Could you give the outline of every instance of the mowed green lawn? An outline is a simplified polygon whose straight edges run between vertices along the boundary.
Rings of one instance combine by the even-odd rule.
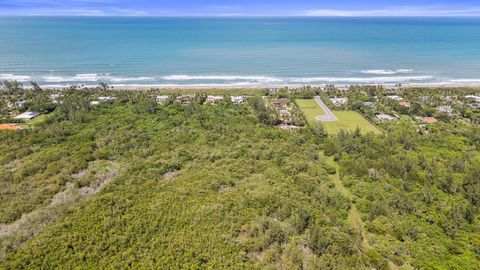
[[[319,115],[324,115],[325,113],[315,101],[314,99],[297,99],[295,100],[299,108],[305,115],[307,119],[307,120],[310,124],[314,124],[315,120],[315,117]]]
[[[362,133],[364,134],[372,132],[376,134],[380,134],[380,131],[376,128],[362,116],[358,113],[354,111],[332,111],[337,116],[338,120],[334,122],[323,122],[324,125],[328,133],[335,134],[341,130],[354,131],[358,127],[360,128]]]
[[[371,132],[377,134],[381,133],[362,116],[358,113],[353,111],[332,111],[337,116],[338,120],[334,122],[322,122],[326,129],[329,134],[337,134],[341,130],[354,131],[358,126],[364,134]],[[311,125],[316,123],[315,117],[319,115],[323,115],[325,113],[323,111],[313,99],[297,99],[296,102],[300,109],[305,115],[308,121]]]

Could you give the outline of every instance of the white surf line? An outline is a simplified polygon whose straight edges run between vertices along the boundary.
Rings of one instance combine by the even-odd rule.
[[[332,122],[337,121],[337,117],[334,114],[325,103],[321,100],[320,96],[316,96],[314,99],[317,103],[322,109],[325,113],[325,115],[320,115],[315,117],[315,118],[317,121],[326,122]]]

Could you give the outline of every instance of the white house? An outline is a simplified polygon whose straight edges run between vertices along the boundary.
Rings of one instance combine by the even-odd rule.
[[[330,98],[331,102],[335,105],[333,106],[341,106],[347,104],[348,100],[349,99],[345,97],[343,98]]]
[[[95,100],[97,101],[92,101],[91,100],[90,105],[95,106],[100,104],[100,101],[99,101]]]
[[[18,115],[14,117],[14,119],[31,120],[39,116],[41,114],[37,112],[25,112],[23,113]]]
[[[51,94],[50,97],[50,101],[51,99],[52,103],[57,104],[58,102],[58,98],[59,98],[63,95],[56,93],[55,94]]]
[[[99,101],[104,102],[112,101],[116,100],[116,97],[110,96],[100,96],[102,97],[98,97],[98,99]]]
[[[376,119],[382,122],[386,122],[395,120],[396,119],[392,116],[385,114],[379,114],[374,117],[378,118]]]
[[[210,104],[215,104],[220,102],[224,100],[223,96],[209,96],[211,95],[207,96],[206,101],[205,99],[205,103]]]
[[[441,106],[437,108],[438,111],[442,113],[449,114],[453,114],[453,108],[450,106]]]
[[[168,95],[159,95],[157,96],[156,97],[156,102],[162,104],[168,101],[169,97]]]
[[[19,108],[23,107],[23,105],[28,101],[24,100],[20,100],[21,101],[17,101],[15,104],[16,107]]]
[[[480,102],[480,96],[470,95],[465,96],[466,99],[472,99],[476,101],[476,102]]]
[[[243,96],[231,96],[231,102],[236,105],[242,104],[245,103],[245,97]]]
[[[403,99],[403,98],[397,95],[389,95],[385,97],[388,97],[386,98],[397,101],[402,101]]]

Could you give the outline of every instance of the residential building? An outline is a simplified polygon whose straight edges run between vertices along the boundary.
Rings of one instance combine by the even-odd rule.
[[[63,95],[57,93],[56,94],[52,94],[50,95],[50,99],[52,102],[52,103],[56,104],[58,103],[58,99]]]
[[[422,117],[419,119],[422,123],[429,124],[437,123],[439,121],[434,117]]]
[[[18,109],[19,108],[23,107],[24,104],[28,102],[25,100],[21,100],[16,102],[15,101],[15,105]]]
[[[41,114],[37,112],[25,112],[23,113],[22,113],[14,117],[14,119],[31,120],[39,116]]]
[[[332,105],[339,107],[337,106],[341,106],[347,104],[348,100],[348,98],[344,97],[342,98],[330,98],[330,101],[334,104]]]
[[[449,114],[453,114],[453,108],[450,106],[441,106],[437,108],[438,111],[442,113]]]
[[[279,98],[281,99],[273,99],[272,102],[273,106],[277,108],[278,109],[286,109],[288,104],[288,99],[284,98]]]
[[[15,131],[21,129],[21,127],[15,124],[0,124],[0,130],[11,130]]]
[[[221,102],[225,99],[224,98],[223,96],[209,96],[211,95],[207,96],[207,97],[205,101],[206,104],[216,104]]]
[[[116,97],[110,96],[100,96],[102,97],[98,97],[98,99],[99,101],[104,102],[112,101],[116,100]]]
[[[167,95],[160,95],[156,96],[156,102],[162,104],[166,103],[169,99],[170,97]]]
[[[231,96],[231,102],[236,105],[242,104],[245,103],[245,97],[243,96]]]
[[[471,99],[475,101],[476,102],[480,102],[480,96],[472,95],[468,95],[464,97],[467,99]]]
[[[195,95],[181,95],[176,97],[176,102],[180,103],[181,104],[190,104],[194,101],[195,97]]]
[[[396,119],[392,116],[385,114],[379,114],[375,116],[380,122],[387,122],[395,120]]]
[[[399,105],[406,108],[411,108],[411,102],[409,101],[401,101],[400,100]]]
[[[389,99],[397,101],[403,101],[403,98],[397,95],[387,95],[386,97]]]

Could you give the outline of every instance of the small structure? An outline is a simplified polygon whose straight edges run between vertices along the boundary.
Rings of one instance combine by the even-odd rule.
[[[24,100],[20,100],[20,101],[15,102],[15,106],[18,108],[24,107],[22,106],[28,101]]]
[[[224,98],[223,96],[209,96],[211,95],[207,96],[207,97],[205,101],[206,104],[216,104],[221,102],[225,99]]]
[[[330,98],[330,100],[333,104],[333,105],[338,107],[343,105],[347,104],[348,100],[349,99],[344,97],[342,98]]]
[[[468,95],[464,97],[467,99],[471,99],[475,101],[476,102],[480,102],[480,96],[472,95]]]
[[[448,102],[452,102],[456,100],[457,100],[457,96],[443,96],[442,99],[443,100]]]
[[[450,106],[441,106],[436,109],[441,113],[449,114],[449,115],[453,114],[453,108]]]
[[[100,96],[102,97],[98,97],[98,100],[101,102],[107,102],[116,100],[116,97],[110,96]]]
[[[156,102],[160,104],[164,104],[165,103],[169,100],[169,96],[165,95],[159,95],[157,96],[156,97]]]
[[[411,108],[411,102],[409,101],[401,101],[400,100],[399,105],[405,108]]]
[[[231,102],[236,105],[242,104],[245,103],[245,97],[243,96],[231,96]]]
[[[195,95],[181,95],[176,97],[176,102],[180,103],[181,104],[191,104],[195,98]]]
[[[95,101],[91,101],[90,104],[92,106],[100,105],[100,101],[96,100]]]
[[[11,130],[15,131],[21,129],[21,127],[15,124],[0,124],[0,130]]]
[[[389,99],[397,101],[403,101],[403,98],[397,95],[387,95],[386,97]]]
[[[278,127],[281,129],[287,131],[294,131],[300,129],[300,127],[299,126],[289,125],[283,124]]]
[[[430,100],[429,96],[420,96],[420,100],[423,102],[425,102],[425,103],[430,101]]]
[[[422,123],[427,124],[433,124],[438,122],[438,120],[434,117],[422,117],[419,119]]]
[[[362,104],[366,107],[373,107],[375,103],[373,102],[365,102]]]
[[[50,97],[50,101],[51,99],[52,103],[56,104],[58,103],[58,99],[63,95],[56,93],[55,94],[51,94]]]
[[[387,122],[395,120],[396,119],[392,116],[385,114],[379,114],[374,117],[376,117],[378,121],[383,122]]]
[[[281,99],[273,99],[272,102],[273,106],[280,110],[282,109],[286,109],[288,104],[288,99],[284,98],[279,98]]]
[[[278,112],[278,116],[284,119],[289,119],[292,115],[290,111],[285,109],[283,110],[279,110]]]
[[[269,93],[271,94],[275,94],[279,92],[279,89],[277,88],[269,88]]]
[[[14,119],[31,120],[39,116],[41,114],[37,112],[25,112],[23,113],[22,113],[14,117]]]

